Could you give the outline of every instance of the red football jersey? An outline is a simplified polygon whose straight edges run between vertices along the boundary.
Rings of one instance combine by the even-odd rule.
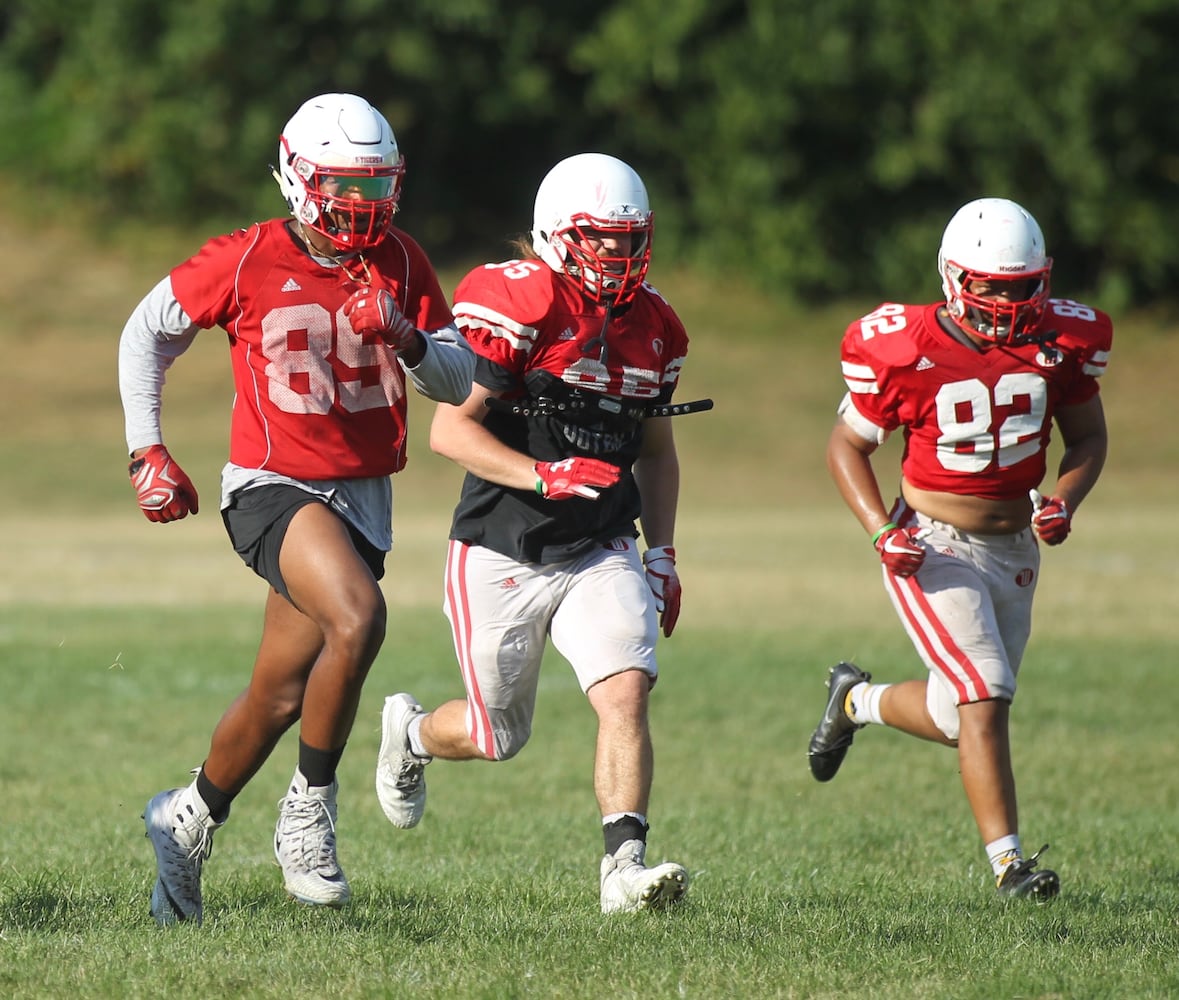
[[[306,480],[372,477],[393,474],[405,465],[406,404],[405,377],[395,355],[376,336],[355,334],[341,311],[344,303],[364,282],[389,290],[406,316],[422,330],[434,331],[453,321],[435,272],[423,250],[406,233],[392,228],[384,241],[348,269],[323,266],[310,257],[284,220],[276,219],[209,240],[195,255],[171,271],[172,289],[184,310],[201,328],[223,327],[229,336],[235,390],[229,461],[247,468],[265,469]]]
[[[558,275],[542,262],[516,260],[477,267],[460,282],[454,297],[455,320],[475,352],[520,378],[529,369],[544,369],[569,385],[609,395],[645,400],[669,397],[678,381],[689,342],[684,327],[668,303],[650,286],[645,284],[626,310],[612,319],[606,343],[602,345],[604,307],[587,301],[572,282]]]
[[[921,306],[886,303],[849,325],[842,340],[842,369],[854,410],[850,424],[867,437],[904,426],[905,444],[901,467],[905,479],[919,489],[1003,500],[1024,495],[1043,481],[1054,412],[1058,407],[1084,403],[1099,391],[1097,380],[1105,371],[1112,340],[1112,324],[1107,314],[1072,300],[1052,299],[1039,329],[1057,333],[1054,339],[1018,346],[994,346],[978,352],[955,338],[939,325],[937,313],[942,303]]]
[[[645,284],[624,310],[608,319],[606,306],[586,300],[575,283],[537,260],[513,261],[478,267],[464,278],[455,292],[455,321],[480,359],[475,372],[479,383],[513,398],[528,397],[532,402],[568,387],[573,394],[609,396],[608,405],[619,404],[616,417],[604,410],[519,417],[490,412],[484,426],[508,446],[546,462],[583,454],[622,468],[621,481],[596,500],[576,498],[553,503],[530,491],[509,489],[467,474],[452,525],[451,537],[481,545],[523,562],[556,563],[620,536],[634,536],[641,500],[631,469],[642,447],[643,419],[624,415],[623,397],[639,402],[669,401],[677,385],[688,347],[687,332],[669,304],[650,286]]]

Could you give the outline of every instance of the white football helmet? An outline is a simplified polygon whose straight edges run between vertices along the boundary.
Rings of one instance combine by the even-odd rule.
[[[1053,260],[1046,255],[1043,234],[1035,219],[1016,202],[997,198],[984,198],[970,202],[958,210],[945,228],[939,253],[939,270],[950,316],[963,330],[999,344],[1017,344],[1029,341],[1042,317],[1049,297],[1049,278]],[[986,282],[986,290],[981,294],[970,287],[975,282]]]
[[[653,218],[645,186],[636,172],[623,161],[602,153],[581,153],[558,162],[543,179],[536,194],[532,235],[534,251],[555,271],[570,276],[589,299],[621,305],[634,297],[644,281],[650,259]],[[586,236],[619,240],[623,246],[618,250],[604,246],[596,250],[585,241]]]
[[[297,110],[280,134],[278,168],[272,170],[292,214],[304,226],[327,237],[338,251],[348,252],[374,246],[382,240],[397,208],[405,166],[389,122],[363,98],[350,94],[333,93],[311,98]]]

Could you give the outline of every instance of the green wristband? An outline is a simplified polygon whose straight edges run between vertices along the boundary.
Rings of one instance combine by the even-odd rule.
[[[883,526],[870,538],[873,545],[887,532],[897,528],[899,526],[894,522],[890,521]]]
[[[535,485],[535,492],[542,497],[545,496],[545,487],[544,480],[538,476]]]

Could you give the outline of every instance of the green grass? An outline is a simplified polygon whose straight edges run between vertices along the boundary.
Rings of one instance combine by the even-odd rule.
[[[669,645],[653,708],[659,774],[652,809],[651,852],[682,859],[694,877],[691,901],[678,913],[605,919],[596,910],[596,866],[600,844],[589,779],[593,719],[560,661],[547,664],[533,744],[508,765],[436,764],[429,769],[430,807],[419,829],[398,832],[385,822],[370,790],[381,695],[404,686],[430,701],[452,694],[456,683],[439,615],[404,615],[377,667],[341,770],[341,854],[356,900],[342,914],[303,909],[285,899],[269,847],[276,801],[294,760],[292,735],[240,798],[206,868],[206,924],[159,931],[145,912],[154,867],[138,814],[149,796],[201,760],[210,727],[242,682],[255,645],[256,612],[233,607],[45,609],[17,607],[3,634],[3,657],[21,672],[6,701],[0,772],[5,797],[0,876],[0,992],[8,996],[161,996],[200,988],[241,996],[340,996],[540,997],[820,997],[1171,996],[1179,989],[1174,781],[1179,748],[1150,741],[1150,774],[1143,762],[1143,709],[1157,693],[1159,643],[1057,638],[1033,648],[1014,733],[1026,837],[1049,840],[1066,892],[1050,907],[1004,904],[995,897],[948,751],[875,729],[862,734],[836,784],[821,787],[810,779],[802,752],[821,700],[821,666],[844,647],[832,625],[792,636],[690,626]],[[906,645],[881,630],[870,638],[874,668],[907,670]]]
[[[414,399],[410,470],[397,482],[396,546],[389,562],[390,629],[341,767],[340,851],[355,901],[342,913],[306,910],[285,899],[270,847],[276,804],[295,761],[293,732],[237,801],[205,870],[206,924],[158,930],[146,912],[154,866],[139,814],[148,798],[202,761],[215,720],[245,683],[257,642],[264,588],[231,552],[215,511],[230,392],[223,337],[211,332],[170,372],[164,420],[170,446],[202,489],[203,513],[174,526],[149,525],[136,512],[127,482],[113,360],[119,328],[136,299],[187,247],[165,240],[138,257],[86,248],[52,232],[15,259],[0,298],[9,383],[0,398],[6,495],[0,514],[5,570],[0,579],[0,997],[161,997],[166,996],[528,998],[640,997],[1126,998],[1179,996],[1179,762],[1168,673],[1176,648],[1172,481],[1179,443],[1156,414],[1170,375],[1175,331],[1146,316],[1121,324],[1105,393],[1114,443],[1108,470],[1066,546],[1046,552],[1035,626],[1012,722],[1024,841],[1062,875],[1064,895],[1051,906],[1005,905],[996,898],[950,751],[875,728],[862,733],[835,783],[815,784],[805,764],[805,744],[823,703],[825,667],[852,657],[885,680],[921,675],[879,584],[874,556],[827,481],[821,453],[838,395],[837,339],[855,305],[805,314],[766,301],[737,302],[675,274],[655,281],[682,310],[694,339],[684,396],[713,395],[717,409],[678,425],[685,481],[678,537],[686,605],[674,638],[664,642],[652,709],[658,771],[651,810],[651,856],[681,859],[694,878],[689,901],[678,912],[603,918],[596,907],[600,837],[591,786],[592,715],[559,657],[546,662],[532,743],[511,763],[430,766],[430,804],[420,828],[399,832],[385,822],[371,790],[382,696],[405,688],[430,705],[460,692],[440,600],[446,525],[459,474],[423,447],[430,404]],[[79,279],[67,296],[43,274],[45,259]]]

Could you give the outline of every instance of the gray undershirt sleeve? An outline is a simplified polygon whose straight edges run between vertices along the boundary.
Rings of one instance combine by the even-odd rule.
[[[143,299],[128,318],[119,341],[118,360],[119,384],[125,419],[125,430],[128,452],[162,442],[161,419],[162,392],[166,372],[173,362],[190,347],[199,329],[183,309],[173,293],[170,276],[165,276]]]
[[[476,356],[455,325],[451,324],[429,333],[422,331],[427,341],[426,352],[421,362],[414,368],[410,368],[402,362],[402,366],[418,392],[433,400],[457,405],[466,399],[473,380]]]

